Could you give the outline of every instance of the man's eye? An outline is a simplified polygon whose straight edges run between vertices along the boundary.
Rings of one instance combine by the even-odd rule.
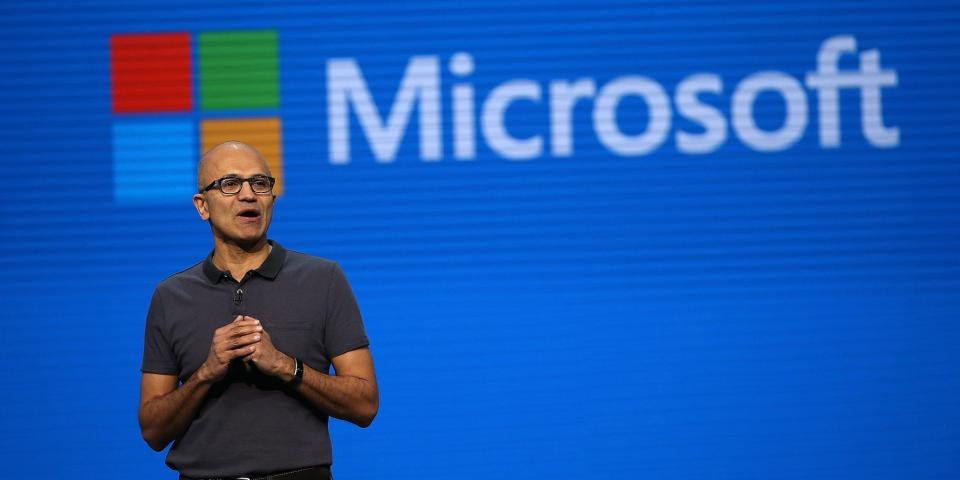
[[[253,178],[255,179],[251,179],[251,183],[252,183],[254,187],[260,188],[264,188],[268,186],[269,185],[269,181],[265,178]]]
[[[221,181],[221,183],[222,187],[229,188],[234,188],[238,186],[241,182],[239,179],[235,178],[226,178]]]

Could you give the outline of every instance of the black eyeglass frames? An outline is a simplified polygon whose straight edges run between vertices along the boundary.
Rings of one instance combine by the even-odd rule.
[[[276,182],[276,178],[265,175],[255,175],[247,178],[243,178],[234,175],[230,175],[215,180],[204,188],[199,190],[199,193],[204,193],[212,189],[217,188],[225,195],[234,195],[240,192],[244,182],[249,183],[252,190],[255,194],[267,194],[272,192],[272,189]]]

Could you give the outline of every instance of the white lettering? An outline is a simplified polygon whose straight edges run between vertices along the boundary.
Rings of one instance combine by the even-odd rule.
[[[885,128],[883,124],[880,87],[896,86],[898,82],[896,70],[880,70],[879,52],[875,50],[864,52],[860,55],[860,72],[838,72],[839,57],[845,53],[854,53],[857,49],[856,39],[849,35],[840,35],[829,38],[822,43],[817,56],[817,71],[807,73],[806,78],[807,86],[818,91],[818,98],[820,145],[825,148],[836,148],[840,147],[839,106],[839,96],[838,92],[840,88],[859,88],[861,93],[861,120],[864,136],[872,146],[887,148],[899,146],[899,128]]]
[[[531,79],[508,79],[493,87],[482,96],[470,79],[476,69],[474,57],[465,51],[452,54],[446,67],[454,80],[449,87],[451,106],[441,105],[441,78],[438,56],[411,56],[387,114],[382,116],[355,59],[333,59],[327,62],[328,128],[330,163],[347,164],[351,159],[351,117],[355,116],[377,162],[394,162],[416,108],[420,160],[437,162],[443,158],[443,113],[450,112],[452,155],[458,161],[476,160],[478,136],[495,155],[511,160],[528,160],[544,155],[544,134],[530,134],[524,139],[511,132],[506,117],[513,104],[524,101],[540,105],[546,87],[550,154],[558,158],[575,155],[577,105],[590,109],[595,137],[609,152],[621,156],[646,156],[663,145],[671,131],[674,112],[696,126],[687,128],[687,121],[677,125],[674,141],[678,153],[700,155],[715,152],[728,141],[729,129],[746,146],[755,151],[772,152],[788,149],[803,138],[810,116],[806,87],[816,92],[819,146],[831,149],[841,147],[840,90],[859,90],[862,133],[867,143],[877,148],[894,148],[900,144],[900,129],[884,123],[882,88],[898,86],[897,70],[881,68],[879,51],[875,49],[858,53],[859,69],[839,70],[843,55],[857,55],[857,41],[853,35],[837,35],[823,40],[816,55],[816,69],[806,72],[804,83],[782,71],[761,71],[748,76],[735,85],[729,99],[729,111],[717,106],[724,98],[724,80],[719,74],[707,72],[692,74],[678,83],[671,97],[659,82],[641,75],[624,75],[600,86],[594,78],[556,79],[543,82]],[[769,130],[760,127],[757,121],[769,92],[781,96],[786,107],[782,125]],[[626,97],[636,97],[644,101],[647,120],[639,134],[623,127],[621,111]]]
[[[860,65],[864,80],[861,86],[861,119],[864,136],[872,146],[884,148],[891,148],[899,145],[899,127],[886,128],[883,123],[881,92],[880,88],[886,86],[896,86],[898,82],[896,71],[880,71],[880,58],[878,50],[871,50],[862,53],[860,57]]]
[[[327,74],[330,157],[333,164],[347,164],[350,158],[349,104],[352,104],[375,157],[380,163],[388,163],[394,160],[415,102],[418,108],[420,129],[420,156],[425,161],[438,161],[442,157],[439,75],[438,59],[434,56],[411,57],[390,111],[387,122],[383,122],[359,68],[353,59],[333,59],[327,63]]]
[[[683,116],[698,123],[703,126],[706,131],[702,134],[692,134],[681,130],[677,132],[676,140],[677,148],[680,152],[694,154],[702,154],[709,153],[717,149],[727,140],[727,121],[719,110],[709,105],[700,102],[697,95],[701,92],[721,94],[723,89],[722,79],[718,75],[712,74],[697,74],[689,77],[680,83],[675,94],[675,101],[678,112]]]
[[[474,87],[469,84],[455,84],[452,89],[453,109],[454,157],[459,160],[473,160],[476,154],[475,137],[474,100]],[[452,57],[450,63],[450,70],[454,75],[462,77],[470,75],[474,72],[474,64],[473,57],[467,53],[459,52]]]
[[[800,83],[795,79],[781,72],[758,72],[743,80],[737,87],[733,95],[731,108],[733,129],[742,142],[756,150],[766,152],[784,150],[797,141],[802,136],[808,120],[806,96]],[[763,91],[775,91],[783,97],[786,105],[785,122],[780,129],[770,132],[762,130],[756,125],[753,114],[753,107],[758,94]]]
[[[532,80],[515,80],[498,85],[489,95],[483,107],[481,122],[482,131],[490,148],[505,158],[512,160],[525,160],[537,157],[542,154],[542,137],[537,134],[526,139],[518,139],[510,135],[505,126],[504,119],[506,111],[513,102],[523,99],[538,102],[541,97],[540,85]]]
[[[613,80],[601,89],[595,103],[593,115],[594,126],[600,141],[609,149],[620,156],[638,156],[651,152],[662,144],[666,137],[670,128],[671,114],[668,97],[662,86],[648,78],[640,76],[625,76]],[[628,95],[635,95],[643,98],[647,104],[648,118],[646,129],[643,133],[632,136],[624,134],[619,127],[616,120],[616,111],[621,99]]]
[[[565,81],[553,81],[550,85],[550,113],[551,135],[551,154],[556,157],[568,157],[573,154],[572,125],[573,109],[578,99],[592,98],[595,94],[596,87],[593,79],[578,79],[572,83]]]

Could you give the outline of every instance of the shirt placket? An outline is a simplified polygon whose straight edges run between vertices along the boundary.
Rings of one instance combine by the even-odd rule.
[[[248,287],[248,281],[252,276],[253,271],[249,271],[239,283],[228,274],[224,272],[224,278],[228,283],[232,290],[232,300],[231,311],[233,318],[237,315],[246,315],[247,311],[248,298],[246,290]]]

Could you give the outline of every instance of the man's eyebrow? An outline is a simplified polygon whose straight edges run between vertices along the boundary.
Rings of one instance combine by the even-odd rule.
[[[230,177],[243,178],[251,178],[261,176],[271,176],[267,173],[259,172],[251,174],[249,177],[244,177],[241,175],[237,173],[231,173],[233,172],[225,174],[222,176],[218,178],[222,178]]]

